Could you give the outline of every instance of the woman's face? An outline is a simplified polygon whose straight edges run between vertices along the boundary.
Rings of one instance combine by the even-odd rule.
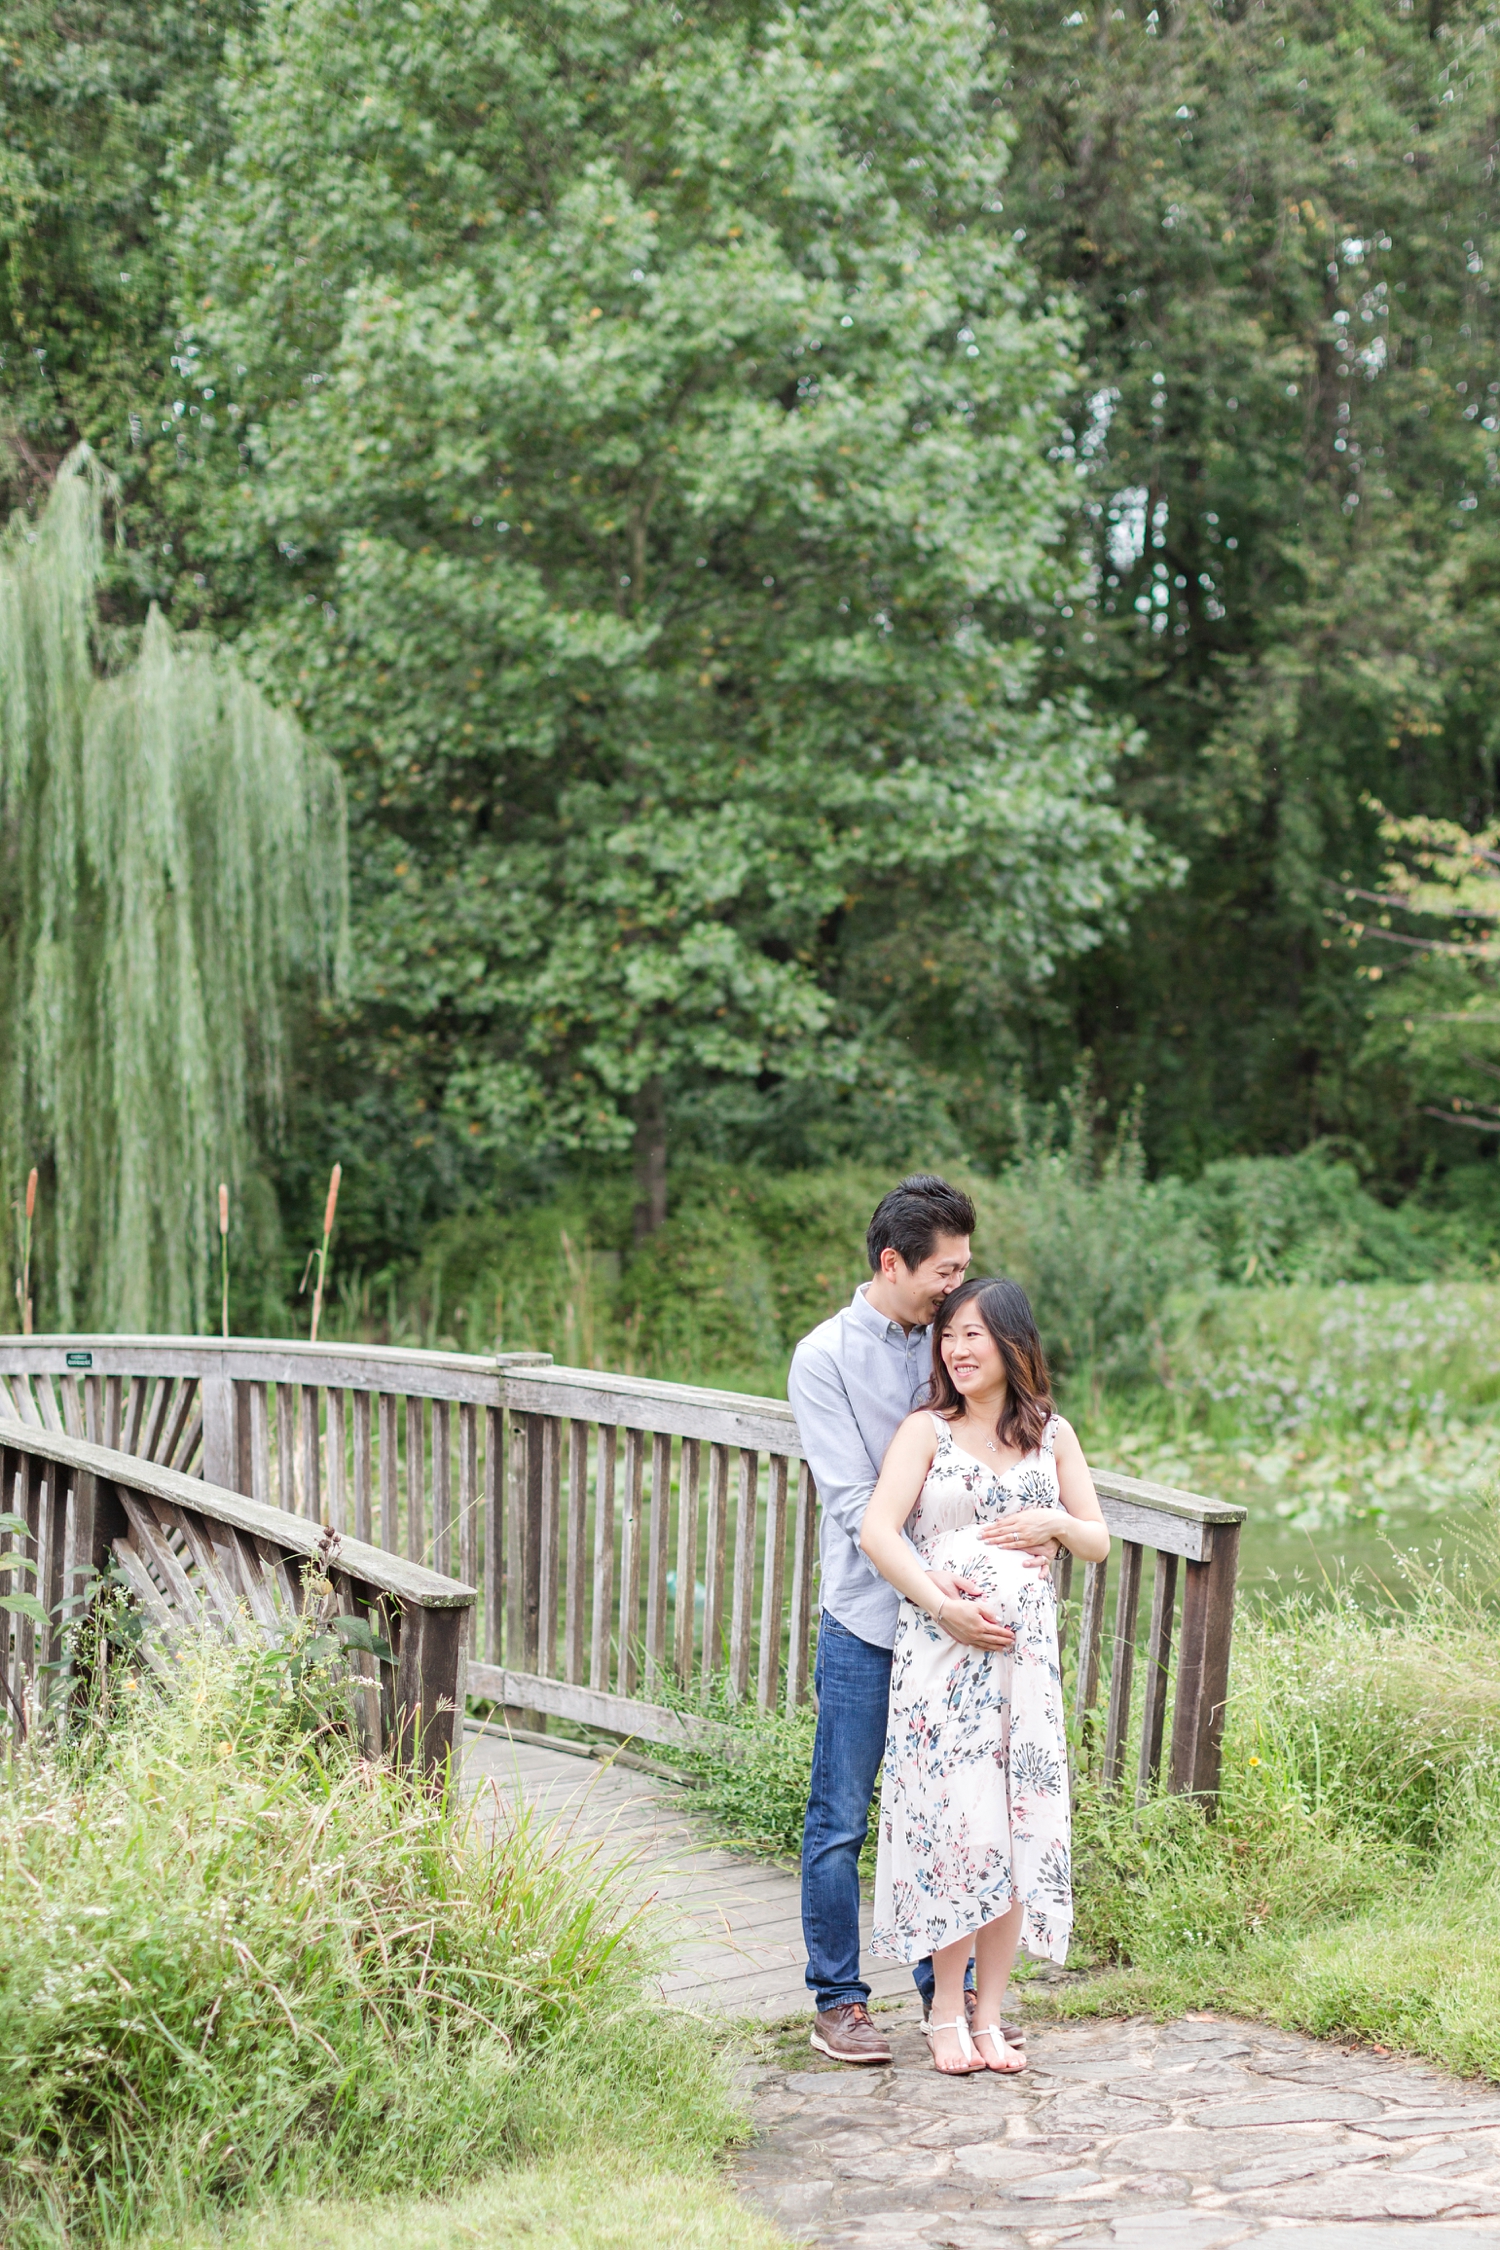
[[[1003,1363],[998,1345],[975,1306],[964,1306],[951,1320],[944,1332],[941,1344],[942,1359],[959,1393],[966,1399],[1004,1386]]]

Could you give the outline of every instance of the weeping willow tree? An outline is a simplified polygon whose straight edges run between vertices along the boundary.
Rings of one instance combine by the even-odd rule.
[[[339,772],[220,650],[175,636],[153,607],[134,663],[112,677],[101,676],[94,643],[108,479],[84,446],[65,461],[39,520],[14,519],[0,544],[0,1169],[8,1210],[31,1163],[41,1162],[48,1221],[43,1289],[58,1326],[185,1330],[205,1326],[217,1180],[242,1178],[281,1101],[291,991],[338,981],[348,918],[344,803]]]

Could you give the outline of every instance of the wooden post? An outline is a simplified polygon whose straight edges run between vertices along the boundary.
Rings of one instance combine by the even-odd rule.
[[[203,1464],[204,1482],[225,1489],[238,1490],[234,1387],[228,1377],[204,1377],[201,1388],[204,1439]]]
[[[1178,1557],[1172,1553],[1157,1551],[1148,1640],[1141,1747],[1137,1786],[1137,1805],[1143,1805],[1155,1789],[1160,1771],[1173,1633]]]
[[[396,1683],[397,1755],[403,1764],[429,1771],[440,1769],[461,1740],[460,1681],[464,1611],[457,1609],[426,1608],[406,1602],[402,1621]]]
[[[808,1464],[802,1461],[798,1467],[795,1508],[793,1564],[786,1694],[786,1706],[790,1711],[806,1701],[810,1682],[810,1640],[812,1617],[812,1586],[816,1555],[816,1497]]]
[[[561,1421],[554,1416],[539,1417],[542,1462],[538,1535],[538,1619],[535,1670],[547,1676],[555,1675],[560,1559],[560,1535]]]
[[[670,1529],[672,1442],[670,1435],[653,1432],[651,1449],[652,1477],[646,1569],[645,1690],[649,1698],[658,1692],[666,1664],[668,1539]]]
[[[452,1575],[452,1498],[450,1409],[447,1400],[433,1399],[430,1405],[431,1427],[433,1537],[432,1567],[445,1576]]]
[[[588,1571],[587,1540],[588,1460],[589,1424],[575,1419],[568,1422],[567,1536],[564,1632],[564,1677],[569,1684],[583,1684]]]
[[[267,1387],[263,1382],[251,1386],[250,1408],[251,1456],[251,1496],[261,1505],[271,1504],[270,1447]],[[132,1388],[132,1397],[139,1386],[135,1384]]]
[[[734,1701],[744,1701],[749,1689],[754,1585],[758,1468],[758,1452],[743,1447],[739,1451],[739,1488],[735,1546],[730,1639],[729,1687]]]
[[[644,1432],[628,1427],[625,1432],[624,1485],[622,1496],[619,1628],[619,1693],[628,1696],[635,1695],[638,1675],[638,1644],[640,1625],[640,1598],[643,1464],[644,1460]]]
[[[405,1403],[407,1531],[407,1554],[409,1559],[420,1564],[426,1562],[426,1532],[423,1400],[420,1396],[407,1395]]]
[[[1228,1684],[1239,1532],[1238,1523],[1213,1525],[1209,1558],[1185,1566],[1169,1787],[1173,1793],[1195,1795],[1211,1803],[1217,1791]]]
[[[286,1513],[297,1513],[295,1402],[293,1385],[287,1381],[278,1381],[276,1386],[279,1504]],[[149,1439],[142,1449],[148,1459],[154,1457]]]
[[[595,1509],[592,1630],[590,1660],[590,1688],[607,1693],[610,1685],[611,1634],[614,1584],[615,1479],[618,1432],[614,1426],[601,1423],[598,1430]]]
[[[1086,1565],[1074,1707],[1075,1723],[1081,1728],[1086,1714],[1093,1706],[1097,1698],[1108,1567],[1107,1560]]]
[[[695,1646],[698,1529],[702,1442],[694,1438],[684,1438],[681,1446],[676,1574],[674,1651],[676,1675],[683,1689],[689,1685],[693,1671]]]
[[[780,1669],[780,1648],[784,1594],[785,1532],[788,1463],[785,1456],[772,1455],[769,1464],[769,1483],[764,1545],[757,1695],[758,1709],[768,1712],[774,1704]]]
[[[1121,1543],[1120,1577],[1117,1590],[1114,1644],[1103,1762],[1103,1779],[1106,1790],[1117,1788],[1122,1774],[1131,1708],[1135,1635],[1143,1549],[1138,1543],[1127,1541]]]
[[[702,1647],[702,1677],[705,1693],[714,1674],[724,1663],[724,1589],[727,1535],[730,1447],[715,1443],[710,1449],[705,1568],[705,1606]]]
[[[478,1407],[472,1403],[463,1401],[458,1408],[459,1447],[459,1576],[462,1582],[478,1589],[480,1584],[479,1567]],[[466,1633],[468,1655],[477,1655],[478,1603],[468,1613]]]
[[[347,1393],[340,1387],[328,1387],[325,1392],[327,1413],[326,1445],[328,1481],[328,1498],[327,1519],[334,1529],[342,1533],[347,1528],[346,1511],[346,1493]]]
[[[367,1391],[357,1390],[352,1395],[353,1433],[353,1505],[355,1538],[372,1544],[372,1434],[371,1396]]]
[[[381,1393],[377,1402],[380,1436],[380,1478],[381,1510],[380,1543],[387,1552],[399,1552],[399,1441],[397,1400],[394,1394]]]
[[[505,1415],[499,1406],[486,1407],[486,1432],[484,1482],[485,1531],[483,1596],[485,1649],[487,1661],[498,1666],[502,1660],[505,1570]]]

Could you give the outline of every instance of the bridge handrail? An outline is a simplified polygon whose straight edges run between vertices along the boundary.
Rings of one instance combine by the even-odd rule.
[[[792,1409],[786,1401],[552,1363],[548,1353],[467,1354],[267,1339],[95,1335],[0,1338],[0,1416],[139,1456],[307,1521],[329,1521],[375,1552],[448,1571],[456,1541],[459,1578],[479,1590],[470,1620],[468,1685],[540,1727],[548,1716],[671,1742],[701,1735],[687,1706],[721,1673],[731,1697],[800,1704],[809,1695],[816,1567],[816,1500]],[[1129,1737],[1139,1732],[1138,1797],[1161,1780],[1170,1678],[1176,1680],[1166,1786],[1210,1799],[1217,1789],[1242,1506],[1101,1470],[1094,1478],[1117,1547],[1107,1706],[1098,1751],[1108,1785],[1122,1783]],[[1087,1743],[1103,1679],[1109,1563],[1086,1566],[1076,1625],[1071,1617],[1071,1557],[1056,1569],[1065,1632],[1077,1638],[1072,1705]],[[1155,1561],[1145,1646],[1137,1651],[1144,1555]]]

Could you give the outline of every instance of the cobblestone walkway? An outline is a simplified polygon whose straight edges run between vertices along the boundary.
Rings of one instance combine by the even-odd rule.
[[[916,2244],[962,2250],[1036,2250],[1056,2244],[1096,2250],[1222,2250],[1233,2244],[1286,2240],[1289,2250],[1455,2250],[1500,2250],[1500,2089],[1467,2085],[1420,2066],[1221,2019],[1031,2026],[1026,2074],[942,2081],[930,2068],[914,2002],[880,2016],[898,2027],[894,2069],[858,2072],[824,2064],[790,2033],[747,2077],[759,2130],[739,2169],[744,2192],[798,2241],[885,2250]]]

